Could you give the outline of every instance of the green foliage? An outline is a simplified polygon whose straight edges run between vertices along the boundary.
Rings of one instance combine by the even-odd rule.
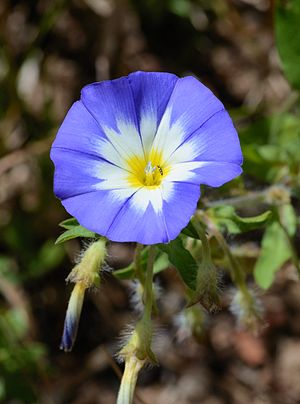
[[[275,18],[275,25],[277,46],[285,73],[292,86],[299,90],[300,90],[300,77],[299,73],[300,59],[300,33],[299,29],[300,13],[300,4],[299,0],[277,0]]]
[[[1,376],[0,383],[0,399],[8,398],[13,398],[23,403],[31,403],[36,401],[36,393],[33,385],[27,383],[28,378],[34,378],[43,373],[45,369],[42,361],[45,355],[45,348],[39,343],[28,341],[29,325],[29,321],[25,311],[20,308],[14,308],[1,313],[0,320],[0,372]],[[23,341],[27,339],[26,345]]]
[[[59,226],[65,229],[71,229],[79,225],[78,221],[74,217],[70,217],[72,218],[69,218],[65,220],[60,223],[59,222]]]
[[[192,290],[196,290],[196,282],[198,267],[197,263],[189,251],[185,248],[183,243],[180,237],[177,237],[176,239],[167,244],[159,244],[159,249],[167,254],[170,262],[178,271],[182,279],[188,288]]]
[[[60,226],[68,229],[58,237],[55,243],[56,244],[60,244],[72,239],[80,237],[85,238],[94,238],[97,236],[96,233],[89,230],[80,225],[76,224],[76,219],[71,218],[73,219],[68,219],[68,220],[61,223]]]
[[[281,206],[280,205],[279,211],[280,221],[282,225],[286,230],[289,237],[291,237],[295,236],[297,228],[297,218],[295,210],[292,204],[288,203]]]
[[[28,270],[25,276],[29,278],[37,277],[41,276],[47,272],[59,266],[63,260],[65,254],[64,249],[60,246],[55,246],[54,240],[50,239],[45,242],[41,247],[37,253],[28,266]]]
[[[190,221],[187,226],[183,229],[181,233],[188,236],[192,238],[199,239],[199,236],[196,230],[191,222],[192,221]]]
[[[237,234],[246,232],[260,228],[265,226],[270,219],[272,215],[272,211],[267,211],[261,214],[256,216],[243,218],[236,214],[234,207],[227,205],[221,205],[207,210],[206,213],[209,218],[222,230],[227,229],[225,230],[232,234]]]
[[[300,157],[300,116],[289,113],[282,113],[265,118],[262,118],[240,131],[244,158],[244,169],[245,173],[262,181],[270,183],[277,183],[289,179],[293,184],[298,181]]]
[[[287,260],[291,258],[292,254],[290,246],[285,232],[281,225],[276,221],[273,221],[267,228],[262,239],[261,252],[255,266],[254,273],[255,279],[258,285],[266,290],[272,284],[275,274]]]
[[[121,280],[130,279],[134,279],[136,276],[136,271],[135,264],[134,262],[125,268],[120,269],[113,272],[114,276]],[[167,254],[159,251],[155,258],[154,266],[153,270],[154,274],[157,274],[165,269],[169,266],[169,262]],[[139,263],[141,269],[144,274],[147,266],[148,252],[149,248],[147,247],[142,250]]]

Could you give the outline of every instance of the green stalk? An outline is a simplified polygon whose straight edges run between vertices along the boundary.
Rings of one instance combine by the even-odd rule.
[[[249,296],[250,295],[246,284],[245,275],[232,253],[224,237],[220,231],[216,227],[206,216],[205,219],[211,232],[214,236],[218,242],[222,249],[229,262],[230,268],[230,272],[232,280],[245,296]]]
[[[137,380],[138,374],[146,362],[156,363],[156,357],[151,350],[152,332],[152,325],[151,320],[153,305],[153,292],[152,288],[153,280],[153,271],[155,256],[155,246],[150,246],[149,249],[147,267],[144,285],[144,293],[143,298],[145,306],[143,316],[137,324],[129,340],[120,352],[120,356],[125,359],[125,368],[121,383],[120,389],[118,395],[117,404],[131,404],[133,401],[134,391]]]
[[[117,399],[117,404],[131,404],[133,401],[134,393],[138,375],[139,371],[143,368],[144,362],[139,360],[134,356],[129,357],[125,364],[125,368],[122,379]]]
[[[145,306],[145,307],[142,320],[148,321],[150,322],[151,321],[151,317],[153,305],[153,272],[155,256],[155,246],[151,245],[149,249],[146,274],[144,289],[144,294],[143,298]]]

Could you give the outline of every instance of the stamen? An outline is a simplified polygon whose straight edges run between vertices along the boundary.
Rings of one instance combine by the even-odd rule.
[[[137,156],[131,157],[128,161],[128,171],[130,171],[130,174],[128,178],[129,184],[135,187],[145,186],[154,188],[159,186],[167,175],[169,171],[169,167],[165,165],[164,161],[161,154],[162,153],[154,152],[149,153],[146,160]]]
[[[156,174],[157,168],[156,166],[153,166],[151,161],[149,161],[146,166],[144,172],[145,170],[145,176],[144,183],[147,187],[148,186],[158,185],[157,176]]]
[[[145,169],[145,173],[148,174],[153,174],[155,172],[156,168],[155,165],[153,168],[152,163],[153,162],[149,161],[146,166]]]

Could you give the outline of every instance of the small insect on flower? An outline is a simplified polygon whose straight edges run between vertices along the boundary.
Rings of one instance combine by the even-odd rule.
[[[125,242],[131,240],[145,245],[172,241],[187,224],[195,210],[200,196],[200,183],[217,188],[241,173],[242,154],[237,134],[230,118],[223,105],[208,88],[193,77],[179,78],[171,73],[136,72],[119,79],[91,84],[83,88],[80,100],[73,104],[59,130],[51,151],[51,157],[55,165],[54,191],[67,211],[77,219],[81,225],[113,241]]]
[[[157,165],[157,169],[158,169],[160,174],[161,174],[162,177],[163,175],[163,168],[162,170],[161,166]]]

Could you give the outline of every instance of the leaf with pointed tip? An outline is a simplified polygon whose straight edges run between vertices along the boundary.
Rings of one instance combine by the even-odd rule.
[[[181,233],[188,236],[192,238],[199,239],[199,236],[191,221],[190,221],[186,227],[181,231]]]
[[[196,288],[196,281],[198,266],[195,260],[188,250],[184,246],[181,239],[178,236],[176,239],[167,244],[159,244],[158,247],[161,251],[165,252],[168,256],[169,261],[178,271],[182,279],[188,288],[195,290]]]
[[[207,210],[206,213],[215,224],[221,229],[226,229],[229,233],[233,234],[237,234],[257,229],[257,228],[264,227],[269,221],[272,216],[272,212],[268,211],[256,216],[243,218],[236,214],[235,210],[232,206],[226,205],[221,205]]]
[[[70,229],[79,225],[78,220],[73,217],[71,218],[69,218],[65,220],[60,223],[59,222],[59,226],[66,229]]]
[[[66,241],[76,238],[80,237],[85,238],[94,238],[98,235],[97,234],[83,227],[84,226],[76,225],[78,226],[74,226],[63,233],[58,237],[55,243],[56,244],[60,244]]]

